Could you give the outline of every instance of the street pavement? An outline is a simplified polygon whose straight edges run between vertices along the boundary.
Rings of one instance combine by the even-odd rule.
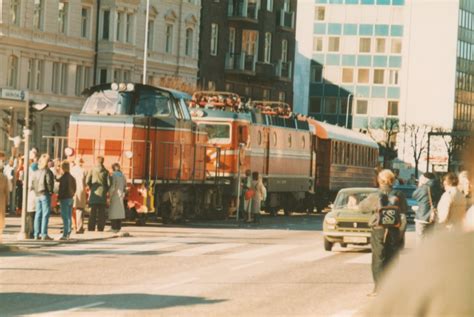
[[[123,229],[130,236],[104,235],[97,240],[98,233],[87,233],[78,242],[66,243],[21,245],[19,250],[0,253],[0,316],[251,316],[354,316],[373,300],[365,295],[373,288],[370,268],[371,254],[368,248],[335,246],[333,252],[324,252],[321,228],[322,215],[300,215],[287,217],[263,217],[260,225],[237,224],[235,220],[194,223],[178,226],[151,224],[141,227],[130,226]],[[407,232],[407,250],[414,246],[414,232]]]

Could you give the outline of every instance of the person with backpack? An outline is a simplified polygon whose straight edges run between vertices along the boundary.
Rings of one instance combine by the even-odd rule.
[[[72,216],[73,198],[75,194],[76,190],[76,181],[74,177],[70,174],[70,163],[66,160],[61,163],[61,171],[62,175],[56,180],[60,183],[59,184],[58,196],[63,224],[63,234],[60,240],[68,240],[70,236],[72,225]]]
[[[372,212],[372,216],[369,223],[372,229],[370,242],[372,249],[372,263],[371,267],[374,283],[374,290],[367,296],[376,296],[379,285],[383,274],[386,268],[396,256],[399,250],[402,246],[402,241],[403,233],[401,229],[406,225],[406,217],[401,216],[407,212],[408,207],[405,195],[400,191],[393,190],[393,185],[396,178],[395,174],[391,171],[387,169],[380,172],[377,179],[379,186],[379,191],[370,195],[359,204],[360,210],[368,210]]]

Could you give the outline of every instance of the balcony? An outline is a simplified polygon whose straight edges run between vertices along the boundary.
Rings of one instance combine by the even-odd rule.
[[[286,11],[284,10],[280,10],[278,15],[277,13],[277,26],[287,29],[289,29],[294,30],[295,16],[295,12]]]
[[[225,69],[228,71],[233,71],[251,73],[255,73],[256,67],[256,55],[248,55],[245,53],[226,53]]]
[[[291,81],[292,77],[292,63],[291,61],[287,62],[283,62],[282,60],[278,60],[276,64],[275,73],[276,77],[277,77],[281,80]]]
[[[229,0],[228,7],[228,17],[233,18],[241,19],[250,20],[257,22],[258,18],[258,13],[259,9],[258,5],[256,1],[248,0]]]

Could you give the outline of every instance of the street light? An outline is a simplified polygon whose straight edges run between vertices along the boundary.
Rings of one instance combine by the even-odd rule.
[[[350,98],[353,97],[353,94],[351,93],[350,92],[347,98],[346,109],[346,119],[345,128],[348,128],[349,110],[349,106]]]
[[[34,112],[40,112],[45,110],[49,105],[44,103],[38,104],[32,101],[27,100],[25,104],[25,117],[23,130],[24,138],[24,165],[23,190],[22,203],[21,226],[19,236],[18,238],[22,240],[22,239],[26,238],[25,234],[26,224],[26,217],[28,197],[29,169],[29,157],[30,153],[29,144],[30,135],[32,134],[32,130],[30,128],[33,122],[33,116]]]

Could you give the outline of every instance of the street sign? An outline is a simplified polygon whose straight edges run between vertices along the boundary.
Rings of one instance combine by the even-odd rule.
[[[0,88],[0,98],[14,100],[23,101],[27,99],[28,99],[28,91],[23,90],[19,90],[2,88],[1,90]]]

